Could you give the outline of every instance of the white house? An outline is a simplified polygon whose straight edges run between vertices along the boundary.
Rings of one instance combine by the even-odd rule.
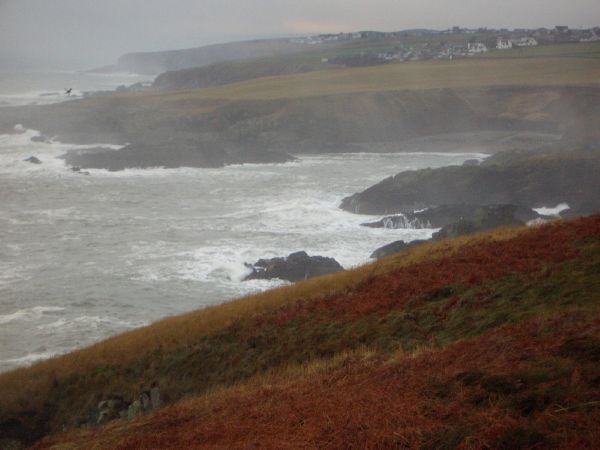
[[[580,42],[595,42],[600,41],[600,35],[599,37],[595,30],[590,30],[590,32],[580,39]]]
[[[538,42],[535,38],[531,37],[521,37],[523,38],[513,40],[513,45],[517,46],[518,47],[533,47],[538,46]]]
[[[488,49],[485,44],[484,44],[480,42],[474,42],[472,43],[468,43],[468,53],[472,55],[475,54],[483,53],[488,52]]]
[[[508,39],[504,39],[500,38],[497,40],[496,49],[499,50],[503,50],[512,49],[513,45],[511,41]]]

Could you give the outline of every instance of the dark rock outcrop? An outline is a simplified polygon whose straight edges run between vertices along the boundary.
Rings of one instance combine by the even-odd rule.
[[[321,256],[310,256],[304,251],[293,253],[286,257],[280,257],[269,259],[261,259],[252,265],[247,265],[252,269],[252,273],[245,278],[244,281],[256,279],[272,279],[277,278],[293,282],[313,277],[334,273],[344,269],[335,259]]]
[[[151,389],[144,391],[130,402],[126,402],[122,396],[113,395],[103,400],[98,403],[96,416],[93,415],[95,424],[100,425],[116,419],[128,419],[130,420],[147,412],[161,407],[163,404],[158,386],[153,385]],[[82,424],[89,424],[91,423],[83,419]]]
[[[472,216],[468,218],[462,218],[456,222],[445,226],[439,231],[433,234],[432,239],[442,239],[480,232],[504,226],[519,225],[524,225],[525,222],[517,218],[515,212],[516,207],[509,205],[499,205],[497,206],[489,206],[476,208]]]
[[[89,171],[85,171],[80,168],[81,167],[76,166],[75,167],[71,167],[71,171],[77,173],[81,175],[89,176],[90,174],[90,172]]]
[[[438,205],[454,204],[459,201],[465,204],[480,205],[518,204],[533,208],[566,202],[576,211],[580,205],[598,204],[597,195],[600,190],[600,158],[596,151],[583,149],[571,150],[558,149],[541,153],[504,152],[490,158],[479,166],[459,166],[403,172],[388,178],[362,192],[346,198],[342,201],[341,208],[350,212],[362,214],[385,214],[404,213]]]
[[[432,213],[428,218],[436,224],[435,229],[443,223],[441,230],[433,234],[431,240],[437,240],[485,231],[504,226],[523,225],[531,220],[546,218],[529,209],[513,205],[492,205],[484,206],[462,205],[450,205],[431,209]],[[417,240],[407,243],[401,240],[393,242],[375,250],[369,257],[379,259],[404,250],[427,241]]]
[[[32,156],[25,159],[24,162],[28,162],[34,164],[42,164],[42,161],[38,158],[34,156]]]
[[[539,214],[529,208],[513,205],[499,205],[485,206],[461,204],[455,205],[444,205],[416,212],[412,212],[391,216],[385,217],[378,221],[362,224],[362,226],[374,228],[383,228],[398,229],[407,228],[411,229],[432,228],[441,228],[465,219],[469,220],[479,218],[483,209],[490,208],[494,211],[500,211],[508,216],[513,217],[520,222],[524,223],[535,219],[540,218]]]
[[[375,259],[380,259],[390,255],[394,254],[423,243],[428,241],[422,240],[417,240],[406,243],[405,241],[399,240],[386,245],[379,248],[374,251],[369,257]]]
[[[228,164],[263,163],[281,163],[296,160],[289,154],[272,151],[256,149],[248,149],[244,152],[237,152],[233,149],[217,144],[195,143],[178,143],[170,147],[167,145],[147,144],[129,145],[119,150],[100,149],[70,152],[62,156],[68,165],[90,169],[105,169],[111,171],[118,171],[130,168],[143,168],[162,167],[167,168],[190,167],[208,168],[221,167]]]
[[[420,217],[420,213],[406,213],[385,217],[375,222],[362,223],[361,226],[373,228],[402,229],[412,229],[437,228],[432,223]]]
[[[98,405],[98,417],[96,423],[99,425],[106,423],[110,421],[124,416],[123,415],[122,411],[127,406],[125,402],[122,397],[116,396],[101,401]]]
[[[30,138],[31,142],[40,143],[49,143],[52,141],[47,136],[43,135],[37,135]]]

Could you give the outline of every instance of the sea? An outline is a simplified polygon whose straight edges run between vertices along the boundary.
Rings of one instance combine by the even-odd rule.
[[[157,320],[279,286],[283,281],[242,281],[249,271],[246,265],[259,259],[285,255],[302,249],[312,255],[333,257],[346,268],[367,264],[374,249],[393,241],[429,238],[435,229],[377,229],[360,226],[381,216],[354,215],[338,208],[342,199],[385,178],[403,171],[462,164],[466,159],[483,159],[487,155],[471,150],[460,153],[432,153],[424,152],[297,155],[297,161],[281,164],[245,164],[216,169],[133,169],[120,172],[89,170],[89,175],[73,172],[59,157],[69,150],[85,148],[53,140],[45,143],[31,140],[40,133],[20,123],[13,134],[0,135],[0,371],[6,371],[58,355]],[[0,74],[0,107],[72,101],[90,91],[111,90],[121,85],[150,81],[142,76],[123,74],[110,76],[75,72]],[[43,163],[38,165],[23,161],[33,155]],[[70,96],[65,93],[66,88],[73,88]]]

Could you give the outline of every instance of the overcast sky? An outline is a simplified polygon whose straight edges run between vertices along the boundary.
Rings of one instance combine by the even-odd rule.
[[[213,43],[251,38],[323,32],[355,31],[367,29],[389,31],[411,28],[445,29],[455,25],[470,27],[551,27],[559,23],[575,27],[588,27],[600,25],[600,0],[471,0],[462,2],[457,0],[163,0],[0,0],[0,58],[5,62],[31,58],[61,64],[77,65],[82,68],[114,62],[119,55],[129,52],[193,47]]]

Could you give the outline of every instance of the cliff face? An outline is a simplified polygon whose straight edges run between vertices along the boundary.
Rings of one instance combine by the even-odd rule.
[[[350,93],[345,94],[252,100],[221,98],[214,92],[215,98],[194,97],[205,90],[162,94],[130,94],[96,97],[44,107],[7,109],[0,112],[0,126],[21,123],[67,142],[82,143],[132,143],[126,160],[129,168],[163,165],[160,149],[170,148],[169,167],[185,165],[192,161],[209,161],[209,166],[233,163],[281,161],[281,153],[360,151],[378,151],[384,146],[386,151],[415,150],[405,142],[410,139],[449,133],[477,133],[483,131],[536,131],[565,134],[574,127],[585,131],[577,134],[589,140],[600,132],[600,90],[592,88],[550,88],[523,87],[464,90],[442,89]],[[519,147],[541,146],[535,139],[531,142],[522,141],[513,144]],[[442,139],[436,146],[437,151],[445,145]],[[85,168],[85,156],[77,162]],[[235,88],[227,87],[229,94]],[[118,151],[111,156],[119,157]]]

